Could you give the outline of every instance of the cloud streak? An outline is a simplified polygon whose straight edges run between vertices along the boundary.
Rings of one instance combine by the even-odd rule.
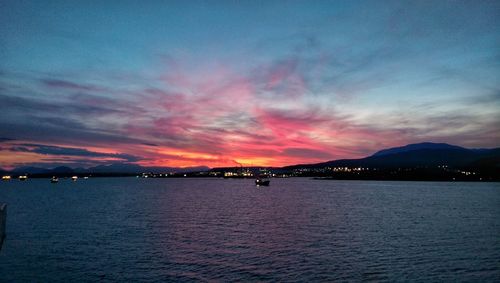
[[[182,166],[285,165],[365,156],[382,148],[423,141],[438,141],[473,147],[495,147],[499,141],[498,83],[499,65],[490,62],[498,56],[498,3],[442,2],[437,4],[388,2],[383,8],[376,3],[295,2],[272,18],[262,17],[270,6],[262,9],[244,2],[215,17],[209,13],[191,9],[189,3],[166,8],[159,4],[144,18],[137,18],[133,25],[128,20],[135,10],[124,2],[121,13],[104,16],[117,23],[116,32],[111,34],[98,24],[101,10],[79,3],[69,16],[75,25],[68,25],[60,17],[58,4],[48,8],[35,2],[25,4],[54,16],[48,24],[43,16],[35,15],[41,26],[34,27],[25,21],[26,17],[12,17],[0,14],[0,36],[8,56],[2,56],[0,68],[0,134],[1,150],[0,167],[11,167],[15,164],[70,162],[87,165],[118,161],[145,165]],[[204,25],[196,25],[182,17],[188,10]],[[228,14],[249,17],[251,24],[228,19]],[[62,34],[71,35],[63,49],[57,41]],[[9,31],[13,24],[22,28],[16,38]],[[9,8],[21,15],[25,12],[13,3]]]

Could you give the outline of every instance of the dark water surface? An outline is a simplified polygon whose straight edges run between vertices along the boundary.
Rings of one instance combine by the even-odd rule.
[[[500,183],[375,182],[363,181],[322,181],[303,178],[273,179],[270,187],[256,188],[252,180],[93,178],[74,182],[62,180],[57,184],[50,184],[49,180],[10,181],[0,183],[0,202],[8,202],[7,239],[0,253],[0,282],[106,281],[325,281],[466,281],[487,282],[500,281]]]

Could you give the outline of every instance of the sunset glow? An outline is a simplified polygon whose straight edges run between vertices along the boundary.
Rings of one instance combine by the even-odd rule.
[[[360,4],[354,1],[274,2],[234,6],[192,1],[167,4],[160,7],[126,1],[118,7],[77,2],[78,10],[62,2],[47,5],[41,1],[26,2],[8,1],[0,11],[0,167],[7,169],[19,166],[55,167],[61,165],[84,167],[114,163],[132,163],[148,166],[278,166],[366,156],[381,148],[423,141],[445,142],[476,148],[497,146],[500,139],[499,55],[498,2],[436,2],[432,13],[428,13],[425,2],[392,2],[388,6],[372,2],[363,3],[365,13],[357,13]]]

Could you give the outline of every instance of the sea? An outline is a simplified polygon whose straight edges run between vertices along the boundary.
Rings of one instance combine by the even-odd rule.
[[[0,282],[232,282],[357,282],[361,281],[448,282],[500,282],[500,183],[367,181],[316,180],[307,178],[274,178],[268,187],[256,187],[252,179],[184,178],[157,179],[128,177],[118,178],[61,179],[53,185],[49,179],[15,180],[0,182],[0,203],[7,203],[7,235],[0,253]]]

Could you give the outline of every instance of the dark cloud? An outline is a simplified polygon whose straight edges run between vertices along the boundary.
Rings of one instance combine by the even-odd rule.
[[[26,111],[27,114],[33,111],[57,111],[59,107],[48,102],[42,100],[31,98],[27,98],[15,96],[0,94],[0,100],[2,104],[3,109],[0,115],[5,114],[9,112],[15,112]]]
[[[2,101],[2,111],[0,111],[0,136],[11,136],[16,139],[73,144],[77,145],[82,143],[86,144],[105,143],[142,143],[142,141],[121,131],[122,130],[112,122],[139,116],[132,112],[141,113],[140,109],[135,108],[132,104],[128,109],[125,101],[114,101],[110,99],[89,95],[75,94],[67,100],[63,98],[58,100],[40,99],[34,96],[16,96],[0,94],[0,101]],[[120,117],[115,121],[97,122],[104,117]]]
[[[120,153],[106,153],[89,151],[89,150],[81,148],[63,147],[39,144],[23,143],[25,144],[20,144],[11,148],[11,151],[36,153],[46,155],[62,155],[66,156],[89,157],[95,157],[114,158],[121,159],[128,162],[135,162],[143,159],[136,156]]]
[[[0,94],[0,99],[5,110],[3,114],[14,113],[20,115],[24,115],[32,113],[59,115],[62,117],[67,117],[68,115],[81,117],[90,116],[104,116],[124,112],[120,109],[116,109],[110,105],[106,106],[75,103],[74,99],[69,101],[62,99],[58,101],[53,101],[46,99],[40,99],[32,97],[25,97],[5,95]]]
[[[142,143],[143,145],[156,147],[160,145],[157,144],[151,143]]]
[[[105,91],[106,89],[104,88],[88,84],[75,83],[73,82],[63,80],[53,79],[42,79],[41,82],[45,85],[52,88],[59,88],[72,90],[81,91]]]
[[[98,165],[108,165],[111,163],[108,161],[94,160],[86,159],[70,158],[72,159],[64,158],[43,158],[41,162],[33,162],[15,163],[11,164],[15,167],[21,167],[27,166],[31,167],[48,168],[53,168],[61,166],[66,166],[74,169],[77,168],[85,168],[92,167]]]
[[[114,131],[96,130],[85,128],[69,128],[63,125],[40,123],[36,121],[19,121],[11,123],[4,123],[0,120],[0,135],[14,135],[17,140],[32,140],[32,141],[63,144],[69,144],[77,146],[120,144],[140,144],[146,142],[145,140],[138,137],[131,136]]]

